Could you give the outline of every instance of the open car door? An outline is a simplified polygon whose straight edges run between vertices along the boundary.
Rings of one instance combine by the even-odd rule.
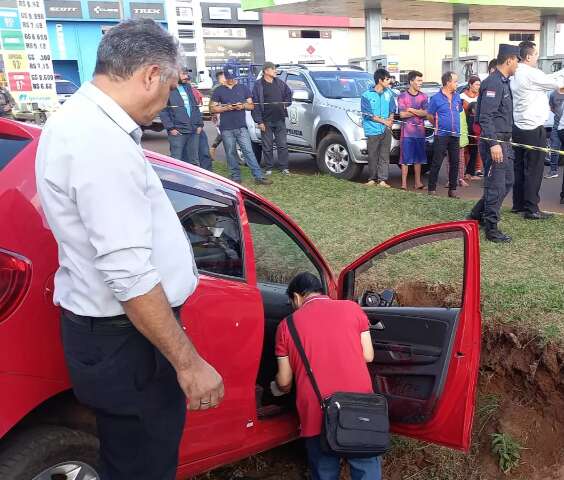
[[[341,271],[338,285],[340,298],[358,301],[369,318],[375,357],[369,368],[375,391],[387,396],[392,430],[398,434],[466,451],[470,446],[479,364],[481,326],[480,303],[479,232],[477,222],[463,221],[422,227],[399,235],[376,247]]]

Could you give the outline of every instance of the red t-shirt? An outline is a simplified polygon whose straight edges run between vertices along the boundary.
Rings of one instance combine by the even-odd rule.
[[[325,398],[338,391],[365,393],[373,392],[372,383],[364,357],[360,337],[361,333],[369,330],[369,320],[358,304],[351,301],[333,300],[326,296],[317,296],[307,300],[301,308],[294,313],[294,322],[322,395]],[[308,437],[319,435],[321,431],[322,413],[321,408],[289,331],[285,319],[277,328],[275,353],[277,357],[289,357],[289,361],[296,380],[297,400],[297,408],[301,424],[301,436]]]

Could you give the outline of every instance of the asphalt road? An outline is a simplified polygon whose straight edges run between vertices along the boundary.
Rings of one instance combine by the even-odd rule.
[[[543,179],[541,191],[541,210],[564,214],[564,205],[559,204],[562,184],[563,167],[560,167],[560,177],[552,179]],[[144,135],[142,143],[146,149],[169,155],[169,147],[167,137],[165,132],[156,133],[148,130]],[[315,161],[311,156],[302,154],[290,154],[290,171],[302,174],[313,174],[318,172]],[[475,181],[468,187],[458,187],[458,193],[465,199],[479,199],[482,194],[482,180]],[[396,165],[391,165],[389,182],[393,187],[400,188],[401,184],[401,175],[400,170]],[[440,174],[438,193],[442,196],[447,196],[447,189],[439,186],[447,184],[446,166],[444,164]],[[211,124],[207,124],[205,129],[211,144],[216,134],[216,130]],[[225,153],[221,145],[216,152],[217,160],[225,162]],[[511,195],[510,193],[503,204],[511,208]],[[409,177],[408,182],[409,188],[413,190],[413,178]],[[366,181],[367,168],[362,177],[358,182]]]

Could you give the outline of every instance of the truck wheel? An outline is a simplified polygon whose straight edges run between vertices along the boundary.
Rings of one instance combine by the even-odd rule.
[[[321,141],[318,148],[317,161],[318,168],[321,172],[330,174],[338,178],[349,180],[353,180],[361,174],[363,166],[354,162],[350,153],[349,149],[343,136],[337,133],[331,133],[324,137]]]
[[[90,434],[64,427],[48,426],[42,426],[25,430],[13,435],[9,442],[0,455],[0,479],[5,480],[69,480],[73,479],[88,480],[99,480],[100,474],[96,471],[99,443],[96,437]]]

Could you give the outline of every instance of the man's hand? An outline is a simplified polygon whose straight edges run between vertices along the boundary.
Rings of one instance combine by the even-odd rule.
[[[5,105],[3,108],[4,111],[7,112],[11,111],[12,109],[13,108],[9,105]]]
[[[176,129],[171,129],[170,131],[170,135],[175,136],[181,135],[180,134],[180,132]]]
[[[239,111],[243,110],[245,109],[245,105],[244,104],[239,102],[240,103],[235,104],[234,108]]]
[[[393,125],[393,121],[394,122],[392,118],[388,118],[390,119],[387,119],[384,123],[387,127],[391,129]]]
[[[222,400],[224,396],[224,387],[222,378],[215,369],[200,357],[189,369],[177,371],[178,382],[188,399],[190,410],[205,410],[209,408],[215,408]]]
[[[258,126],[260,130],[260,131],[264,133],[266,131],[266,127],[264,123],[259,123]]]
[[[495,145],[490,148],[492,159],[495,162],[499,163],[503,162],[503,153],[501,145],[497,144],[498,145]]]
[[[197,133],[198,135],[202,133],[203,128],[201,127],[197,127],[196,131],[196,135]]]

